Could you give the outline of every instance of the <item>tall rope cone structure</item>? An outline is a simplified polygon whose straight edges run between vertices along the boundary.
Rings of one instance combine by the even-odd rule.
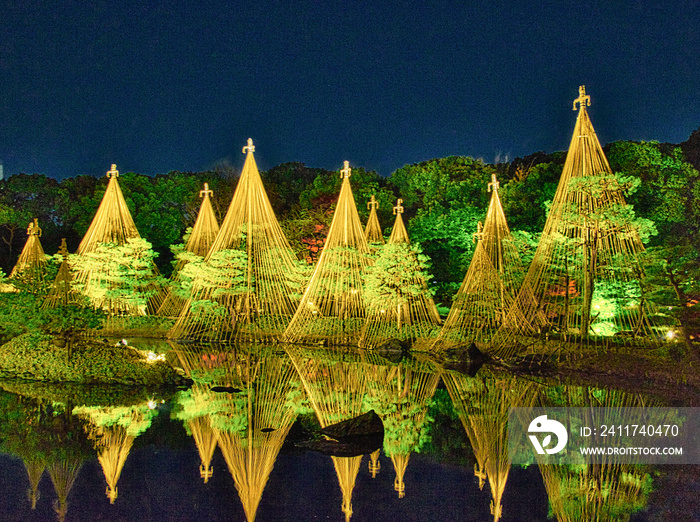
[[[582,85],[574,105],[579,112],[559,184],[538,246],[521,288],[505,319],[503,327],[492,339],[497,355],[507,357],[522,349],[523,337],[557,337],[560,342],[586,343],[591,341],[606,342],[614,336],[629,344],[651,342],[650,306],[645,296],[644,275],[639,259],[643,246],[639,233],[625,217],[625,202],[622,188],[614,177],[592,125],[586,108],[591,102]],[[615,313],[604,312],[604,308],[613,304]]]
[[[119,171],[113,163],[106,175],[109,180],[105,193],[93,219],[76,252],[77,255],[82,256],[95,252],[101,244],[110,244],[123,245],[132,240],[141,239],[118,182]],[[102,308],[113,313],[125,313],[129,315],[143,315],[147,312],[155,313],[163,298],[162,289],[146,282],[144,284],[144,290],[155,290],[155,295],[149,299],[146,311],[134,305],[129,301],[105,298],[101,299],[91,298],[91,304],[96,308]],[[106,274],[101,270],[80,270],[75,273],[73,278],[74,282],[85,286],[84,293],[90,295],[92,287],[99,287]],[[157,267],[153,263],[150,267],[154,276],[160,275]]]
[[[54,502],[53,508],[57,515],[59,522],[64,522],[67,514],[69,505],[67,499],[84,462],[74,457],[70,457],[65,460],[51,462],[47,464],[47,472],[56,492],[57,498]]]
[[[278,454],[282,447],[286,437],[296,418],[299,406],[293,397],[299,397],[301,393],[296,393],[293,378],[297,372],[288,359],[274,354],[271,347],[229,352],[237,363],[228,365],[227,384],[241,388],[241,392],[217,394],[224,395],[224,406],[217,415],[213,415],[212,424],[218,440],[218,444],[235,483],[248,522],[254,521],[267,482]]]
[[[512,236],[505,217],[499,195],[500,185],[494,173],[488,187],[491,196],[486,218],[483,224],[479,223],[477,230],[473,237],[476,245],[472,260],[459,290],[454,298],[449,314],[437,338],[431,347],[434,352],[474,342],[481,348],[488,344],[491,338],[502,324],[507,310],[511,307],[523,277],[524,269],[518,253],[512,241]]]
[[[367,204],[367,208],[371,211],[364,232],[368,245],[374,244],[381,245],[385,244],[385,242],[377,214],[377,210],[379,203],[372,194],[370,201]]]
[[[72,276],[68,260],[69,255],[65,238],[62,238],[62,242],[58,252],[62,257],[62,261],[53,284],[47,296],[42,305],[42,309],[52,309],[61,306],[66,306],[79,303],[82,297],[74,290],[72,283]]]
[[[185,251],[203,258],[207,255],[219,232],[219,226],[210,199],[214,192],[209,189],[209,184],[205,182],[203,190],[199,192],[202,202],[190,235],[185,245]],[[170,289],[167,293],[163,302],[158,311],[158,315],[166,317],[178,317],[187,301],[178,295],[176,291],[172,290],[172,286],[177,286],[181,279],[181,269],[187,264],[187,260],[181,258],[176,264],[170,279]]]
[[[39,238],[42,236],[42,230],[39,226],[37,217],[29,224],[27,230],[27,240],[22,251],[19,256],[17,261],[10,274],[10,278],[27,278],[27,283],[34,284],[38,284],[43,276],[43,272],[47,264],[46,257]]]
[[[23,461],[29,482],[30,486],[27,492],[30,501],[31,509],[35,510],[40,495],[38,487],[42,477],[46,468],[46,462],[42,459],[28,459]]]
[[[224,395],[211,390],[212,383],[199,382],[195,380],[188,390],[179,392],[176,397],[176,407],[173,411],[172,417],[182,421],[187,433],[193,437],[200,457],[199,475],[206,484],[213,476],[214,472],[212,461],[218,442],[218,432],[212,425],[212,418],[225,413],[228,403]],[[219,367],[225,365],[231,352],[209,350],[203,353],[199,346],[181,345],[170,342],[171,347],[187,377],[200,380],[208,374],[215,372],[220,376]]]
[[[334,345],[356,345],[366,314],[363,285],[364,274],[369,264],[367,242],[362,228],[349,181],[351,170],[346,160],[340,173],[343,179],[341,190],[324,248],[298,307],[283,336],[283,341],[295,343],[316,342],[322,341]]]
[[[646,467],[639,464],[639,456],[622,463],[618,457],[606,457],[603,462],[566,465],[562,464],[544,464],[540,455],[535,455],[549,499],[550,511],[557,521],[572,522],[585,520],[606,521],[620,521],[629,520],[632,514],[646,507],[652,479]],[[563,386],[562,393],[563,405],[579,409],[585,417],[581,425],[611,425],[620,419],[619,409],[630,408],[642,408],[658,406],[658,401],[644,402],[639,395],[613,390],[600,390],[588,387]],[[592,411],[604,412],[602,419],[600,413],[591,416]],[[523,426],[531,419],[521,419]]]
[[[507,425],[510,407],[531,407],[537,399],[537,390],[532,382],[526,381],[509,374],[501,374],[482,369],[475,379],[454,371],[446,371],[442,376],[457,413],[469,438],[476,461],[474,472],[479,481],[479,488],[482,489],[487,479],[492,495],[490,510],[494,522],[499,521],[503,514],[502,500],[512,461],[509,453]]]
[[[406,488],[404,481],[404,477],[411,453],[419,451],[422,443],[421,435],[426,419],[428,408],[428,403],[434,395],[440,380],[441,371],[430,362],[416,361],[403,361],[398,364],[387,364],[387,361],[371,352],[365,352],[368,395],[367,401],[383,421],[385,431],[383,448],[385,453],[392,461],[396,474],[394,487],[400,499],[404,497]],[[374,477],[379,469],[376,457],[370,464],[369,468]]]
[[[428,291],[427,283],[420,270],[416,253],[411,249],[409,237],[402,218],[403,208],[401,198],[394,208],[396,220],[387,244],[381,249],[373,268],[377,277],[368,277],[368,280],[382,282],[381,296],[377,299],[368,299],[367,308],[367,319],[362,329],[359,346],[363,348],[374,348],[383,344],[392,339],[411,342],[413,349],[425,349],[432,343],[430,339],[441,323],[439,313]]]
[[[302,291],[304,274],[277,220],[264,188],[253,154],[255,149],[251,138],[243,149],[247,156],[232,201],[214,242],[205,259],[207,266],[217,274],[215,282],[210,281],[206,275],[193,280],[192,295],[183,308],[168,337],[175,339],[199,339],[225,342],[254,340],[279,337],[293,315]]]
[[[362,405],[367,392],[367,379],[366,364],[352,352],[342,352],[335,348],[323,349],[313,349],[297,346],[288,346],[286,350],[297,372],[310,403],[322,428],[346,420],[356,417],[366,412]],[[352,505],[352,494],[363,455],[354,457],[331,457],[335,468],[342,494],[342,510],[345,515],[346,522],[350,521],[353,512]]]
[[[107,485],[105,492],[110,504],[114,504],[118,496],[118,490],[117,486],[125,463],[133,446],[135,439],[150,427],[153,417],[157,414],[157,410],[151,409],[148,402],[131,406],[99,407],[82,406],[74,408],[73,413],[87,420],[85,429],[98,455],[98,460],[102,468]]]

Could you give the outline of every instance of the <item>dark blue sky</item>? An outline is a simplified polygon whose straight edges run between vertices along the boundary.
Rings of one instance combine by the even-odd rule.
[[[682,142],[700,125],[700,4],[697,0],[659,1],[609,0],[601,2],[492,0],[488,2],[422,1],[379,2],[366,0],[141,2],[3,0],[0,4],[0,158],[7,174],[40,172],[58,178],[82,174],[103,175],[114,162],[120,170],[154,174],[176,170],[203,170],[226,158],[239,169],[243,162],[241,147],[252,136],[261,170],[288,161],[301,161],[312,167],[339,168],[344,160],[386,175],[405,164],[451,155],[482,157],[485,161],[567,148],[576,114],[570,109],[582,83],[593,100],[590,113],[601,143],[622,139]]]

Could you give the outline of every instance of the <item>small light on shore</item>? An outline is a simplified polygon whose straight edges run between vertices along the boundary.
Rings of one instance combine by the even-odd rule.
[[[675,332],[672,330],[668,330],[666,334],[666,338],[669,340],[671,340],[675,338]]]

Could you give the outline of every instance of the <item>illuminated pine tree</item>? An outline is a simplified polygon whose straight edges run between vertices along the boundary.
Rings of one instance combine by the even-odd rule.
[[[209,251],[219,231],[219,226],[211,204],[210,197],[213,193],[209,188],[208,183],[204,183],[204,189],[200,191],[200,195],[203,199],[198,215],[192,228],[188,228],[185,237],[184,245],[171,246],[175,259],[175,263],[169,283],[169,290],[163,302],[158,311],[158,315],[169,317],[178,317],[191,291],[191,280],[183,281],[181,270],[187,263],[193,260],[203,260]]]
[[[642,238],[649,223],[636,218],[624,198],[627,182],[612,172],[592,125],[586,109],[590,101],[582,85],[574,105],[579,112],[568,154],[538,247],[521,289],[506,316],[503,327],[491,340],[500,355],[506,357],[523,345],[521,337],[558,336],[561,341],[583,343],[592,340],[609,343],[615,333],[621,341],[634,344],[653,342],[653,329],[649,318],[652,312],[646,293],[640,255],[644,250]],[[612,317],[603,318],[596,310],[594,302],[602,297],[600,290],[617,287],[617,313]]]
[[[458,292],[454,297],[452,306],[444,325],[431,348],[436,351],[473,342],[482,345],[487,343],[502,324],[506,313],[512,304],[524,274],[524,270],[505,217],[499,196],[500,185],[494,173],[488,187],[491,197],[484,225],[479,222],[477,231],[474,235],[476,247],[469,267]]]
[[[315,342],[322,341],[331,344],[357,344],[359,333],[366,316],[363,277],[370,262],[368,257],[369,251],[366,239],[362,228],[349,181],[351,170],[347,161],[340,173],[343,179],[342,186],[325,245],[298,307],[282,338],[288,342]]]
[[[231,263],[230,270],[236,273],[243,268],[242,281],[237,274],[230,282],[220,277],[222,286],[213,286],[206,281],[193,280],[191,296],[168,335],[175,339],[206,339],[218,341],[236,341],[275,338],[281,335],[295,309],[305,281],[305,266],[297,260],[278,222],[264,188],[253,154],[255,147],[249,138],[247,146],[243,148],[246,158],[233,198],[216,238],[204,260],[204,264],[213,264],[212,269],[225,273],[227,260]],[[212,303],[202,308],[197,303]]]
[[[396,220],[389,241],[381,249],[372,266],[368,268],[365,280],[365,293],[367,302],[368,316],[359,342],[360,346],[372,348],[391,339],[427,344],[427,340],[440,323],[440,318],[426,282],[430,277],[428,273],[429,261],[417,246],[411,245],[402,218],[403,206],[400,198],[394,210]]]

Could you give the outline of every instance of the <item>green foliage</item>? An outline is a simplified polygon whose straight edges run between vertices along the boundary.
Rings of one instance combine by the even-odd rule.
[[[698,204],[700,193],[700,173],[690,164],[684,161],[682,148],[653,142],[615,142],[608,146],[608,156],[612,168],[641,181],[639,190],[628,200],[642,216],[653,221],[659,230],[660,236],[654,244],[691,242],[698,248],[700,242],[697,238],[700,225],[700,208]]]
[[[110,243],[102,243],[92,252],[82,255],[74,254],[69,257],[74,271],[88,273],[89,277],[86,283],[75,283],[75,289],[111,313],[117,313],[130,308],[145,310],[149,298],[154,295],[166,281],[154,272],[154,259],[158,254],[153,251],[149,242],[141,238],[134,238],[121,245]]]
[[[94,451],[85,433],[82,420],[65,412],[57,405],[58,409],[44,401],[33,399],[0,390],[0,451],[16,456],[27,462],[36,462],[48,465],[52,463],[81,462],[94,459]]]
[[[474,207],[456,207],[448,209],[441,206],[435,206],[429,211],[419,210],[417,214],[410,222],[407,228],[409,234],[413,241],[420,244],[424,252],[432,261],[433,272],[435,276],[433,281],[442,287],[444,291],[436,294],[436,299],[442,302],[448,302],[456,291],[467,270],[474,250],[473,235],[476,230],[478,221],[483,220],[486,207],[478,209]]]
[[[638,217],[629,203],[619,203],[611,198],[607,198],[603,204],[596,208],[591,208],[583,214],[581,208],[573,208],[562,216],[564,220],[579,224],[584,220],[587,225],[593,224],[602,237],[613,234],[622,241],[627,240],[634,240],[635,235],[639,236],[644,243],[648,242],[651,236],[658,234],[654,222],[648,219]],[[636,190],[640,184],[639,180],[616,173],[574,177],[569,182],[569,191],[587,195],[590,198],[599,201],[607,194],[620,194],[623,198]]]
[[[531,233],[538,233],[543,230],[546,218],[546,207],[545,203],[552,200],[556,191],[563,168],[563,161],[541,163],[521,171],[519,175],[502,186],[500,192],[501,202],[511,230],[522,230]]]
[[[136,437],[144,432],[151,426],[153,419],[159,412],[155,409],[151,409],[147,403],[130,406],[78,406],[73,409],[72,414],[87,418],[94,427],[107,428],[114,426],[120,426],[126,429],[127,435]]]
[[[44,320],[39,311],[42,302],[42,298],[32,294],[24,292],[18,292],[16,293],[4,293],[0,302],[0,345],[5,343],[13,338],[28,332],[39,331],[44,324]]]
[[[492,174],[496,172],[495,167],[469,157],[457,156],[452,156],[444,158],[435,159],[412,165],[405,166],[392,173],[390,183],[403,198],[407,216],[412,217],[419,208],[429,212],[436,206],[454,203],[458,206],[469,207],[482,198]]]
[[[16,337],[0,348],[0,370],[5,374],[20,378],[57,382],[131,384],[159,386],[168,385],[179,381],[179,376],[169,365],[161,361],[149,362],[142,354],[128,347],[116,347],[107,342],[92,340],[80,340],[73,357],[69,358],[67,348],[55,346],[53,337],[38,333],[29,333]]]
[[[373,265],[368,268],[365,280],[365,294],[368,308],[374,310],[390,309],[394,310],[421,296],[432,299],[432,294],[425,282],[431,278],[427,271],[430,266],[429,260],[422,252],[418,245],[410,245],[406,243],[390,243],[383,246]]]

